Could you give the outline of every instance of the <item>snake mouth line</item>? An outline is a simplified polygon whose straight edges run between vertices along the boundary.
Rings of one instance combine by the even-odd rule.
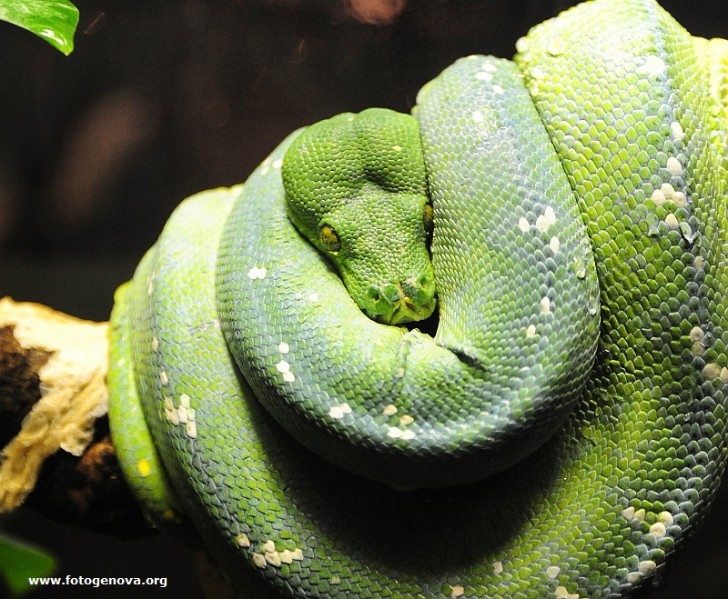
[[[422,286],[417,284],[413,284],[409,281],[395,283],[398,297],[394,303],[394,311],[389,319],[389,323],[398,325],[417,324],[417,328],[421,330],[421,324],[428,320],[437,314],[437,300],[436,293],[431,295],[426,301],[422,301],[425,292]]]
[[[399,324],[410,331],[415,331],[415,330],[428,335],[434,338],[439,326],[439,303],[428,318],[417,321],[410,321]]]
[[[437,306],[436,294],[433,290],[434,285],[427,280],[417,281],[412,278],[404,281],[384,284],[370,284],[360,307],[371,319],[386,324],[398,326],[406,326],[410,323],[421,323],[429,318],[436,312]]]

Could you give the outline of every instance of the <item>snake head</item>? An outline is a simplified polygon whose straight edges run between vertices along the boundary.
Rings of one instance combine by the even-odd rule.
[[[289,149],[283,161],[283,174],[289,218],[302,234],[336,266],[351,297],[371,319],[388,324],[396,324],[427,319],[436,307],[436,288],[428,247],[433,221],[432,207],[428,195],[424,161],[417,122],[410,116],[383,109],[369,109],[357,115],[343,114],[313,125],[301,134]]]

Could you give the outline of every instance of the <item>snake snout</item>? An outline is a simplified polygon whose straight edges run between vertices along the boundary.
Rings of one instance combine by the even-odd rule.
[[[381,285],[370,285],[366,293],[366,303],[362,308],[372,319],[389,324],[398,324],[423,320],[432,315],[436,305],[434,281],[423,275],[419,277],[411,277],[396,283],[388,283]]]

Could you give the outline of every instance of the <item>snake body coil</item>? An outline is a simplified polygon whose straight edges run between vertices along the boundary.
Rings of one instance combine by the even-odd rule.
[[[728,42],[693,38],[652,0],[595,0],[536,27],[518,43],[515,62],[477,56],[461,59],[421,90],[412,118],[379,109],[341,116],[291,135],[238,187],[203,192],[181,203],[130,282],[119,289],[112,317],[110,415],[115,444],[129,480],[153,523],[165,528],[188,518],[234,583],[258,597],[444,597],[613,598],[626,596],[659,568],[707,510],[725,468],[728,313],[727,116]],[[395,324],[430,315],[437,285],[437,331],[433,336]],[[410,244],[400,221],[424,244],[432,213],[431,268],[423,245]],[[371,240],[380,240],[397,258],[381,259]]]

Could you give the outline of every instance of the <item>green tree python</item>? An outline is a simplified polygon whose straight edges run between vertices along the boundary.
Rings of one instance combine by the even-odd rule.
[[[153,525],[172,530],[193,528],[243,596],[339,598],[613,598],[626,596],[655,574],[704,515],[725,467],[728,369],[728,222],[726,201],[728,42],[692,37],[652,0],[598,0],[581,4],[534,28],[518,42],[514,61],[474,55],[459,60],[422,88],[411,116],[380,108],[340,115],[291,134],[242,185],[203,192],[181,203],[129,282],[118,290],[111,319],[110,414],[114,442],[127,477]]]

